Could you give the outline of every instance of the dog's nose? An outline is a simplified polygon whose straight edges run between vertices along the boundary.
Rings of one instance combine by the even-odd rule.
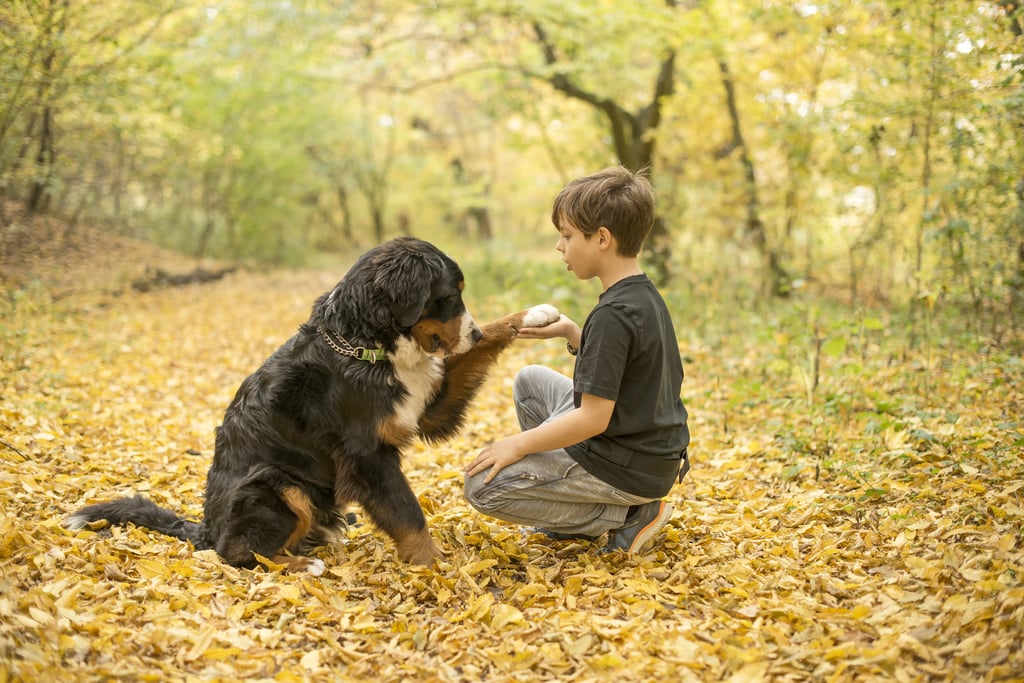
[[[483,335],[482,331],[474,324],[472,327],[471,334],[472,340],[474,344],[478,343],[482,339]]]

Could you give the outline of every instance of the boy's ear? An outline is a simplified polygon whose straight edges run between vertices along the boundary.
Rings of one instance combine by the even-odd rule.
[[[598,243],[600,247],[610,246],[612,241],[612,236],[610,232],[607,228],[602,226],[595,233],[598,238]]]

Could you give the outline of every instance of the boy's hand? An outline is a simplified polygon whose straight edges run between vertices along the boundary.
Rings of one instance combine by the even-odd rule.
[[[472,477],[490,467],[490,471],[486,477],[484,483],[489,484],[502,469],[522,459],[525,455],[518,452],[512,441],[511,436],[484,447],[467,468],[467,474]]]
[[[519,330],[518,337],[522,338],[537,339],[548,339],[552,338],[563,337],[571,342],[575,340],[576,344],[573,345],[578,345],[580,334],[578,326],[568,317],[563,314],[553,322],[541,327],[524,327]]]

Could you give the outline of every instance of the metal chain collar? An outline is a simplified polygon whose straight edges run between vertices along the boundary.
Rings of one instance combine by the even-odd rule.
[[[317,330],[332,349],[339,354],[374,363],[378,361],[386,360],[387,354],[385,350],[381,348],[370,349],[360,346],[354,347],[341,336],[336,333],[330,333],[322,327],[318,325]],[[338,338],[338,342],[335,342],[331,334]]]

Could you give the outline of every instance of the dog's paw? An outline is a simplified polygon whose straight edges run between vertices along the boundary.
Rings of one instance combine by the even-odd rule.
[[[543,327],[558,320],[560,316],[559,312],[555,307],[548,304],[541,304],[532,307],[526,311],[522,323],[522,327]]]
[[[305,569],[308,573],[314,576],[320,576],[324,574],[325,568],[325,563],[321,560],[317,558],[312,558],[306,566]]]

